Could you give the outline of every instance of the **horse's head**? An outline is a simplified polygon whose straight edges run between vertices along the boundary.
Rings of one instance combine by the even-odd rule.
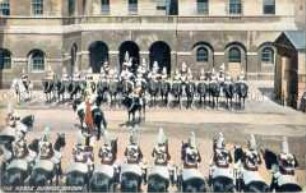
[[[57,138],[54,144],[54,148],[56,151],[60,151],[61,148],[65,147],[66,144],[65,135],[64,133],[58,133],[57,136]]]
[[[39,139],[34,139],[28,146],[29,149],[37,153],[38,155],[39,151]]]
[[[276,154],[270,150],[268,149],[264,149],[262,153],[263,153],[263,157],[265,161],[266,168],[269,170],[271,170],[273,166],[278,165],[278,159]]]
[[[236,164],[238,161],[242,161],[244,153],[242,147],[240,146],[235,146],[234,151],[234,160]]]

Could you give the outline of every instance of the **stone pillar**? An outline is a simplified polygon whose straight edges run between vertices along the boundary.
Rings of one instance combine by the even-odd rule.
[[[225,64],[225,70],[229,69],[228,68],[228,65],[226,65],[227,62],[225,60],[225,53],[223,52],[214,52],[214,57],[213,61],[209,66],[209,67],[208,71],[212,70],[213,66],[215,69],[216,70],[218,70],[223,63]]]
[[[139,60],[140,64],[138,65],[142,65],[143,59],[145,59],[147,67],[146,65],[146,67],[149,71],[150,67],[150,60],[149,53],[150,55],[149,51],[141,51],[139,52],[140,56]]]
[[[258,78],[259,72],[260,70],[258,60],[258,56],[257,52],[249,52],[247,53],[246,64],[244,70],[246,69],[246,74],[248,79],[251,80],[257,80]]]
[[[119,55],[119,51],[109,51],[109,63],[110,67],[116,69],[118,73],[120,72],[120,68]]]
[[[87,70],[90,66],[90,57],[89,53],[90,55],[89,51],[82,51],[81,54],[81,60],[80,60],[81,62],[79,66],[80,67],[79,70],[82,71]]]

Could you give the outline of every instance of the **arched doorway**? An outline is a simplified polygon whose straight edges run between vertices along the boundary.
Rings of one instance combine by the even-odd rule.
[[[101,68],[105,61],[108,61],[109,56],[108,55],[108,49],[107,45],[103,42],[99,41],[92,43],[89,48],[90,58],[90,65],[92,69],[93,73],[100,73]]]
[[[129,57],[132,58],[132,69],[134,72],[136,71],[140,60],[139,57],[139,49],[138,45],[134,42],[130,41],[126,41],[121,44],[119,48],[119,54],[120,70],[121,72],[122,66],[122,65],[125,59],[126,53],[128,53]]]
[[[70,65],[69,74],[72,75],[73,75],[75,69],[77,58],[77,56],[78,48],[76,44],[73,44],[73,45],[70,51],[71,60],[70,61]]]
[[[152,69],[154,61],[157,61],[160,69],[161,70],[164,68],[162,67],[166,67],[168,75],[169,74],[171,73],[171,51],[170,47],[165,43],[160,41],[152,44],[149,50],[150,54],[149,56],[150,62],[150,69]]]

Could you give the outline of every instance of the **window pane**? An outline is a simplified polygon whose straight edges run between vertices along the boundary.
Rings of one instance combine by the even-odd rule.
[[[156,9],[159,10],[166,10],[168,0],[157,0]]]
[[[39,51],[35,51],[32,55],[31,57],[32,69],[34,71],[43,71],[44,69],[44,55],[43,53]]]
[[[11,67],[11,55],[9,51],[5,50],[0,50],[0,70],[5,69],[10,69]]]
[[[230,11],[229,9],[230,14],[241,14],[242,10],[242,8],[241,1],[239,0],[230,0],[230,6],[229,4],[230,8]]]
[[[7,1],[2,1],[4,2],[0,3],[0,10],[1,14],[0,12],[1,15],[6,15],[6,16],[10,15],[10,5],[8,0],[5,0]]]
[[[75,12],[75,0],[69,0],[68,3],[68,8],[69,16],[73,16]]]
[[[32,6],[33,14],[36,15],[42,15],[43,13],[43,0],[32,0]]]
[[[229,62],[241,62],[241,51],[237,48],[231,48],[229,52]]]
[[[109,0],[101,0],[101,12],[105,14],[109,14],[110,11]]]
[[[264,14],[275,14],[275,0],[264,0],[263,4],[264,3],[263,7],[264,11]]]
[[[197,5],[198,13],[201,14],[208,14],[209,10],[209,7],[208,0],[199,0],[197,1]]]
[[[208,62],[208,50],[205,48],[202,47],[198,49],[197,52],[197,62]]]
[[[274,63],[274,52],[272,48],[266,48],[264,49],[263,49],[261,58],[262,60],[262,62],[269,63]]]
[[[138,1],[136,0],[129,0],[128,9],[130,14],[137,14],[138,10]]]

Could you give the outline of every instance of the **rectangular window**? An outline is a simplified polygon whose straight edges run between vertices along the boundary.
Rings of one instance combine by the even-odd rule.
[[[129,2],[128,7],[129,14],[137,14],[138,12],[138,0],[128,0],[128,4]]]
[[[242,12],[242,7],[241,0],[230,0],[229,11],[230,14],[236,15],[240,15]]]
[[[156,9],[159,10],[167,10],[167,0],[157,0]]]
[[[10,5],[8,0],[5,0],[7,1],[2,1],[4,2],[0,3],[0,11],[1,13],[0,14],[6,16],[10,15]]]
[[[32,0],[32,3],[33,15],[42,15],[43,13],[43,0]]]
[[[109,0],[101,0],[101,12],[104,14],[109,14],[110,12],[110,5]]]
[[[198,14],[200,14],[207,15],[209,12],[209,7],[208,0],[198,0],[197,3],[197,10]]]
[[[264,14],[270,14],[274,15],[275,13],[275,0],[264,0],[263,10]]]

